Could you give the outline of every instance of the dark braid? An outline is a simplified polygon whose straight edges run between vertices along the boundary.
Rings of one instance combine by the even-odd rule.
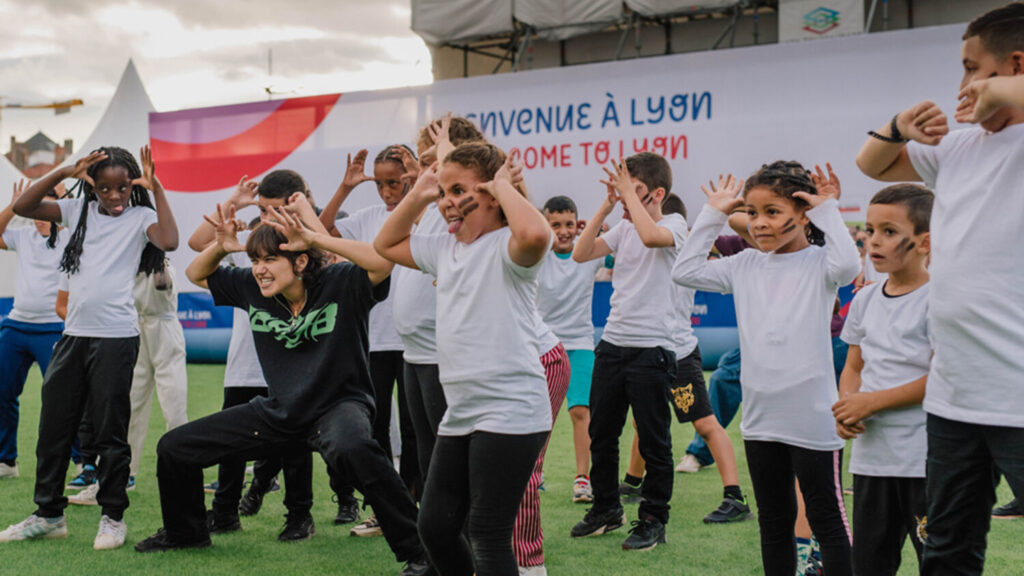
[[[754,175],[747,179],[743,192],[744,198],[752,189],[760,187],[768,189],[779,196],[787,199],[794,203],[798,208],[806,208],[809,204],[792,194],[803,191],[817,196],[818,191],[808,171],[799,163],[794,161],[777,161],[767,165],[763,165]],[[825,237],[823,232],[810,222],[805,229],[808,241],[813,245],[825,246]]]
[[[46,243],[47,249],[55,249],[58,236],[59,229],[57,224],[51,221],[48,237]]]
[[[88,204],[97,199],[91,185],[86,180],[80,180],[76,186],[84,200],[79,219],[63,255],[60,270],[72,275],[78,272],[87,226]],[[121,147],[104,147],[97,150],[106,153],[107,158],[89,167],[87,173],[89,177],[94,179],[101,170],[108,167],[122,167],[128,172],[129,178],[133,180],[141,177],[142,173],[139,165],[131,153]],[[151,243],[147,243],[141,256],[138,272],[149,274],[162,270],[164,266],[165,253]],[[128,205],[154,208],[148,191],[140,185],[133,185]]]

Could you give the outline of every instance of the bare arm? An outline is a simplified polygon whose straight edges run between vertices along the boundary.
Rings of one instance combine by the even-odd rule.
[[[62,320],[66,320],[68,309],[68,304],[69,292],[64,290],[58,290],[55,308],[56,313]]]
[[[856,163],[864,174],[874,179],[888,182],[917,181],[921,180],[910,160],[903,142],[887,142],[870,135],[856,157]],[[899,113],[896,118],[897,129],[902,137],[927,145],[933,146],[938,144],[949,130],[946,116],[934,102],[925,101]],[[891,122],[875,131],[882,136],[893,137]]]
[[[1024,111],[1024,75],[995,77],[973,81],[963,88],[959,94],[960,102],[955,114],[956,120],[960,122],[978,123],[987,120],[1001,107],[1011,107]]]
[[[248,179],[248,175],[244,175],[235,190],[224,204],[224,208],[231,205],[236,212],[244,208],[257,203],[256,197],[258,182]],[[194,251],[200,252],[211,243],[215,241],[215,232],[213,227],[205,218],[188,240],[188,247]],[[218,213],[214,212],[208,216],[215,219]]]
[[[853,392],[841,398],[833,407],[833,412],[837,422],[849,426],[858,423],[876,413],[881,411],[921,404],[924,397],[927,379],[927,374],[906,384],[889,389],[870,392]]]
[[[142,176],[132,181],[132,185],[140,185],[152,192],[158,221],[147,228],[147,238],[158,248],[166,252],[177,250],[179,240],[178,229],[165,192],[159,180],[155,175],[155,164],[152,159],[151,148],[147,145],[140,150],[140,156],[142,167]]]
[[[29,181],[23,179],[14,183],[11,202],[7,207],[0,211],[0,249],[5,250],[9,248],[1,237],[7,228],[14,216],[13,205],[23,193]]]
[[[72,166],[58,167],[31,185],[12,206],[14,213],[25,218],[61,223],[62,216],[60,208],[56,201],[46,200],[45,196],[47,192],[53,189],[65,179],[74,178],[82,179],[93,185],[91,177],[87,173],[89,167],[98,162],[107,158],[105,153],[97,151],[84,158],[80,159]]]
[[[435,201],[439,196],[437,173],[437,162],[430,167],[421,171],[419,177],[411,190],[388,217],[375,238],[373,246],[377,253],[387,260],[412,269],[419,269],[412,257],[410,243],[411,231],[417,220],[431,202]]]
[[[552,232],[549,225],[541,212],[528,201],[514,186],[512,182],[521,174],[522,167],[515,163],[513,154],[509,154],[504,164],[498,171],[492,181],[478,185],[477,189],[491,194],[499,202],[508,224],[511,234],[509,241],[509,255],[513,262],[524,267],[533,266],[543,258],[549,246]]]
[[[204,215],[215,231],[215,241],[208,246],[191,262],[186,270],[186,275],[193,284],[208,290],[207,278],[216,271],[221,260],[230,253],[241,252],[243,248],[237,239],[237,233],[240,228],[241,223],[234,219],[234,207],[229,205],[226,209],[218,205],[216,219]]]
[[[621,199],[613,186],[607,186],[607,195],[592,219],[588,221],[579,236],[572,253],[572,258],[576,261],[581,263],[607,256],[612,252],[606,241],[598,237],[605,220]]]

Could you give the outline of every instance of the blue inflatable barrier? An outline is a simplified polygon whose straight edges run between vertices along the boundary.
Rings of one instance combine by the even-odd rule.
[[[184,330],[186,345],[186,355],[188,363],[225,363],[227,356],[232,328],[190,328]]]

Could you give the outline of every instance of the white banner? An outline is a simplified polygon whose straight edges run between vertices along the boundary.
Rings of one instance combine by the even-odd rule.
[[[784,42],[836,37],[863,33],[865,17],[863,0],[779,0],[779,41]]]

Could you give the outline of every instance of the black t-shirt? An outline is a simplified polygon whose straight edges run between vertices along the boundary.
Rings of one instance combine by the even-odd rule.
[[[318,279],[307,284],[306,304],[298,317],[293,318],[290,307],[282,295],[267,299],[262,295],[250,268],[220,268],[207,278],[215,304],[237,307],[248,313],[257,353],[268,388],[268,396],[253,399],[252,404],[269,425],[286,432],[299,432],[344,399],[364,402],[374,412],[374,397],[368,366],[368,348],[367,321],[370,308],[387,296],[390,278],[374,287],[364,270],[349,262],[327,266]]]

